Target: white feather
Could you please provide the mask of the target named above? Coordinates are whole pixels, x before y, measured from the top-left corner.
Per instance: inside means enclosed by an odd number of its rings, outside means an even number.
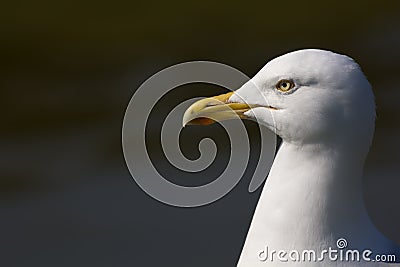
[[[231,97],[230,101],[271,106],[278,110],[261,107],[254,108],[245,114],[269,128],[282,137],[283,141],[266,182],[255,212],[238,265],[247,267],[266,266],[360,266],[369,265],[377,267],[377,263],[335,261],[327,260],[320,262],[301,262],[259,261],[258,252],[267,246],[271,250],[299,251],[308,250],[320,251],[329,247],[336,248],[336,239],[345,238],[348,242],[348,248],[361,250],[368,249],[378,254],[396,254],[400,260],[400,249],[376,230],[369,218],[364,205],[362,190],[362,174],[365,158],[368,152],[374,131],[375,109],[374,99],[371,87],[358,65],[349,57],[322,50],[301,50],[281,56],[267,63],[255,77],[241,88]],[[282,93],[275,88],[275,84],[282,79],[292,80],[296,85],[289,93]]]

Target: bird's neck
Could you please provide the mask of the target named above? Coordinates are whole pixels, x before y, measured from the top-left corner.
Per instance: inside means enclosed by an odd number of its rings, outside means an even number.
[[[367,225],[365,231],[361,229],[369,219],[363,203],[362,184],[362,171],[366,152],[358,151],[353,148],[344,146],[336,147],[323,147],[319,145],[296,145],[284,142],[278,152],[262,193],[253,218],[241,257],[254,257],[255,253],[267,245],[271,249],[312,249],[316,247],[328,247],[339,238],[349,236],[357,238],[357,230],[361,239],[363,234],[370,229]]]
[[[323,146],[318,144],[298,145],[283,142],[274,163],[264,189],[263,196],[271,201],[277,201],[276,208],[282,216],[275,216],[276,222],[283,223],[279,220],[285,220],[292,214],[296,213],[300,216],[296,225],[308,227],[312,224],[322,225],[328,228],[320,230],[340,231],[342,220],[347,228],[350,220],[356,218],[357,213],[364,211],[363,197],[362,190],[362,174],[365,156],[362,152],[350,146]],[[304,225],[297,224],[304,221]]]

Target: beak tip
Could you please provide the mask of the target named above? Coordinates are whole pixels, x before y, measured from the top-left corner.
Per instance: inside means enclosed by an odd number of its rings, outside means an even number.
[[[212,124],[219,121],[235,118],[236,119],[240,117],[240,115],[238,116],[238,111],[248,107],[247,105],[240,103],[230,103],[229,100],[233,93],[232,92],[221,95],[202,99],[194,103],[184,112],[182,120],[182,126],[184,127],[187,125],[207,125]]]
[[[189,109],[184,113],[182,120],[182,126],[184,127],[189,124],[190,124],[190,122],[192,119],[190,114],[193,112]]]

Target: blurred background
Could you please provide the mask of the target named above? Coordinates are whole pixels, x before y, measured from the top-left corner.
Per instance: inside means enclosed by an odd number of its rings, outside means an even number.
[[[400,40],[400,5],[398,1],[261,1],[181,1],[147,2],[133,1],[9,1],[0,8],[0,32],[1,106],[2,112],[0,162],[0,266],[233,266],[237,262],[261,189],[250,195],[247,191],[252,163],[238,186],[224,198],[210,205],[189,209],[166,206],[149,197],[135,184],[126,167],[121,148],[121,126],[126,106],[138,86],[157,71],[177,63],[195,60],[209,60],[228,64],[252,76],[270,59],[290,51],[303,48],[322,48],[350,55],[362,66],[375,91],[378,113],[375,138],[366,166],[364,189],[366,204],[372,220],[385,235],[400,244],[399,176],[400,144],[399,106]],[[160,101],[152,115],[148,131],[150,154],[156,166],[167,171],[169,176],[182,182],[193,178],[188,174],[175,171],[163,158],[159,143],[159,131],[164,115],[176,104],[192,97],[213,95],[227,91],[213,86],[188,85],[177,89]],[[194,131],[189,129],[182,132],[182,148],[189,157],[196,157],[197,140],[210,135],[217,143],[221,151],[214,166],[209,172],[194,178],[195,183],[205,183],[226,164],[226,135],[217,124]],[[256,162],[258,136],[254,122],[246,122],[254,150],[250,162]]]

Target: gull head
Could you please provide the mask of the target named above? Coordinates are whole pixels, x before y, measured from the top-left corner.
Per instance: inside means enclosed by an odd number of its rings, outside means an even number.
[[[272,130],[286,142],[299,143],[337,143],[346,142],[359,143],[364,147],[366,142],[370,143],[373,134],[375,115],[375,106],[373,93],[370,85],[357,63],[351,57],[323,50],[308,49],[291,52],[276,58],[267,63],[255,76],[236,91],[215,97],[203,99],[193,104],[186,112],[183,119],[183,124],[207,124],[217,121],[236,118],[252,119]]]

